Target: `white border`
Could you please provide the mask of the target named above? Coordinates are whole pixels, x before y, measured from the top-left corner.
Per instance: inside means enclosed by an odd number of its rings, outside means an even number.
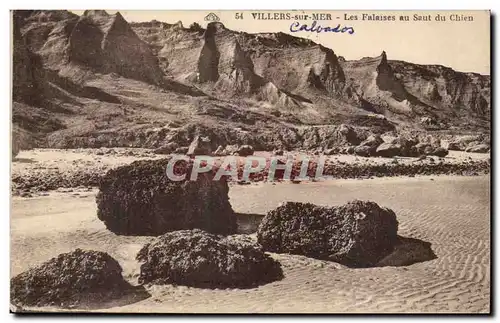
[[[406,1],[363,1],[359,0],[337,1],[304,1],[293,0],[283,1],[279,3],[266,0],[254,0],[247,2],[226,1],[222,2],[195,0],[174,2],[143,0],[139,2],[127,2],[116,0],[88,0],[80,2],[58,0],[42,1],[16,1],[8,0],[2,2],[1,20],[3,24],[1,42],[2,69],[3,73],[1,90],[4,103],[0,109],[1,113],[0,121],[4,139],[1,178],[1,202],[2,210],[1,214],[2,224],[1,228],[3,240],[0,249],[3,264],[1,268],[0,285],[0,311],[2,318],[10,321],[16,318],[9,313],[9,270],[10,266],[9,251],[9,231],[10,172],[10,158],[11,154],[8,140],[10,140],[10,108],[11,102],[10,73],[10,35],[10,13],[8,9],[119,9],[123,10],[146,9],[184,9],[188,10],[231,9],[284,9],[365,10],[383,10],[414,9],[418,10],[491,9],[494,15],[500,12],[498,0],[479,0],[469,1],[465,0],[445,1],[430,0]],[[182,321],[198,319],[207,320],[219,320],[219,317],[183,317]],[[432,322],[444,317],[419,317],[427,322]],[[148,317],[135,318],[120,317],[115,319],[131,319],[145,322]],[[498,139],[495,132],[494,141],[494,151],[498,150]],[[497,110],[494,122],[495,126],[499,124],[500,115]],[[495,303],[493,307],[498,311],[498,295],[494,295]],[[350,317],[355,321],[362,322],[367,317]],[[70,321],[72,317],[61,317],[59,321]],[[171,317],[164,317],[159,319],[178,320],[182,319]],[[498,226],[500,221],[496,220],[495,233],[499,233]],[[493,274],[498,282],[498,266]],[[495,82],[494,92],[498,95],[498,83]],[[499,202],[500,193],[496,192],[494,199]],[[102,320],[110,317],[100,316],[91,318]],[[497,75],[498,67],[494,64],[496,68],[490,75]],[[35,321],[43,321],[43,317],[31,318]],[[495,247],[494,259],[498,258],[498,251]],[[467,319],[480,321],[479,317],[470,317]],[[397,320],[409,320],[414,318],[404,317]],[[498,35],[497,30],[498,24],[497,20],[494,35]],[[269,320],[268,316],[259,318]],[[52,320],[52,316],[44,319]],[[493,287],[492,294],[497,290]],[[304,319],[302,316],[295,319]],[[243,319],[232,317],[231,319]],[[496,109],[496,105],[491,108]]]

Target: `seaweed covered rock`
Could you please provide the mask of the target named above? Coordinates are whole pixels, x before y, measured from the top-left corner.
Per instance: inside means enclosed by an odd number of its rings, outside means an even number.
[[[119,296],[129,285],[122,277],[122,268],[116,260],[106,253],[98,251],[89,251],[78,249],[71,252],[62,254],[36,267],[22,273],[11,279],[11,301],[14,305],[37,306],[55,306],[64,307],[75,306],[90,299],[97,299],[98,297],[109,298],[114,295]]]
[[[136,161],[129,165],[110,170],[101,180],[99,184],[99,192],[96,198],[98,207],[98,218],[103,221],[108,229],[118,234],[135,235],[159,235],[169,231],[198,228],[212,233],[223,234],[236,233],[236,218],[229,202],[227,181],[225,177],[219,180],[214,180],[215,170],[198,174],[196,180],[191,180],[192,161],[181,160],[176,162],[173,172],[177,177],[186,174],[184,180],[174,181],[167,173],[167,167],[171,157],[165,159]]]
[[[323,207],[308,203],[288,202],[269,212],[263,219],[258,229],[258,241],[266,251],[281,253],[299,254],[315,258],[329,260],[355,267],[366,267],[376,265],[378,261],[389,254],[397,242],[397,234],[398,224],[394,211],[381,207],[374,202],[354,200],[344,205],[332,207]]]
[[[283,275],[280,264],[264,253],[260,246],[242,238],[218,236],[197,229],[171,232],[158,237],[152,242],[144,246],[137,255],[137,260],[144,263],[141,265],[139,283],[169,284],[173,283],[181,285],[210,288],[225,287],[234,287],[247,288],[281,279]]]

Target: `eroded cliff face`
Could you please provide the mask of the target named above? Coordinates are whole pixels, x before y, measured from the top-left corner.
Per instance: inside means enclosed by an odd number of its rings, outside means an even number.
[[[116,73],[125,77],[146,81],[155,84],[161,83],[162,79],[162,73],[159,67],[157,58],[153,54],[147,44],[140,40],[119,12],[114,15],[109,15],[103,11],[86,11],[74,27],[69,40],[69,60],[76,63],[90,66],[99,70],[105,73]]]
[[[470,115],[487,119],[489,108],[489,90],[480,90],[489,86],[489,76],[474,76],[442,67],[425,69],[421,72],[417,71],[413,64],[389,60],[385,51],[378,56],[349,61],[338,57],[332,49],[326,48],[311,41],[282,33],[250,34],[228,30],[220,23],[213,23],[205,29],[174,28],[169,24],[158,25],[134,24],[133,28],[143,37],[149,39],[150,46],[160,48],[157,55],[169,66],[164,70],[169,76],[187,83],[213,83],[215,89],[219,89],[222,95],[240,95],[260,93],[257,98],[285,108],[288,102],[293,102],[294,111],[313,111],[319,115],[331,115],[359,113],[374,113],[402,122],[417,124],[421,118],[439,119],[444,125],[458,116],[457,109],[462,106],[471,111]],[[456,119],[459,124],[465,121]]]
[[[14,101],[14,122],[23,128],[50,135],[49,146],[68,147],[110,145],[160,146],[167,137],[159,136],[153,145],[149,144],[150,132],[162,134],[185,125],[203,125],[199,129],[235,129],[245,140],[240,141],[260,147],[253,138],[260,132],[270,136],[265,142],[280,142],[271,136],[276,125],[284,134],[296,128],[312,133],[315,126],[351,124],[391,131],[395,127],[425,129],[430,124],[436,129],[488,129],[490,120],[490,76],[457,72],[443,66],[426,66],[390,60],[390,53],[351,61],[346,60],[330,49],[308,40],[281,33],[250,34],[229,30],[219,23],[212,23],[205,29],[195,25],[186,28],[179,22],[172,24],[156,21],[128,24],[120,14],[110,15],[104,11],[86,11],[81,17],[66,11],[38,11],[20,12],[14,39]],[[34,102],[30,98],[39,98],[41,93],[42,101]]]
[[[458,112],[462,112],[486,116],[490,113],[491,85],[489,76],[482,75],[474,73],[462,73],[443,66],[429,65],[420,65],[397,61],[390,62],[394,67],[395,73],[407,89],[414,95],[431,104],[440,105]]]

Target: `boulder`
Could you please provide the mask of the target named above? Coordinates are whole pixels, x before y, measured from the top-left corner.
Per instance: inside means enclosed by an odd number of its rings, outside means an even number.
[[[98,210],[98,217],[106,226],[111,231],[118,234],[133,235],[159,235],[169,231],[198,228],[214,233],[227,234],[236,233],[236,218],[229,202],[227,181],[224,177],[220,180],[213,181],[215,170],[204,173],[200,173],[195,181],[190,179],[193,162],[177,161],[175,165],[174,174],[179,175],[187,174],[184,180],[176,181],[169,178],[166,171],[169,159],[136,161],[131,164],[113,169],[100,179],[99,190],[96,198]]]
[[[175,284],[199,287],[214,288],[223,288],[232,287],[243,288],[252,287],[283,278],[283,274],[280,264],[267,255],[260,246],[253,243],[247,238],[225,237],[215,235],[199,230],[182,230],[164,234],[142,248],[137,255],[137,260],[141,261],[139,283],[168,284]]]
[[[381,207],[374,202],[354,200],[344,205],[332,207],[323,207],[308,203],[288,202],[269,212],[260,223],[257,234],[258,241],[266,251],[281,253],[297,254],[315,258],[329,260],[355,267],[366,267],[376,265],[378,261],[389,254],[397,242],[397,234],[398,224],[396,216],[392,210]]]
[[[375,149],[384,142],[380,135],[376,134],[377,135],[371,135],[366,139],[359,144],[359,146],[365,146],[375,148]]]
[[[129,286],[122,276],[122,269],[118,262],[108,254],[100,251],[89,251],[77,249],[68,253],[64,253],[18,275],[11,279],[11,302],[16,305],[33,306],[46,306],[73,307],[90,298],[102,297],[107,298],[120,295],[123,290]]]
[[[435,148],[430,145],[432,144],[421,142],[414,146],[416,151],[417,155],[427,155],[431,154],[434,150]]]
[[[358,146],[354,148],[354,154],[359,155],[357,156],[369,157],[373,155],[376,149],[376,147],[374,148],[367,146]]]
[[[377,147],[384,143],[380,135],[370,135],[367,139],[362,142],[354,149],[354,153],[357,155],[366,157],[373,156],[375,155]]]
[[[448,145],[448,150],[460,151],[464,150],[458,142],[449,142]]]
[[[254,154],[254,150],[252,146],[248,145],[243,145],[239,147],[239,148],[236,152],[238,155],[243,157],[250,156]]]
[[[474,145],[466,148],[465,152],[481,153],[485,153],[489,152],[490,147],[488,145],[484,144],[477,144],[479,145]]]
[[[408,157],[415,157],[419,156],[419,155],[416,148],[415,147],[418,143],[419,142],[415,139],[413,138],[409,138],[401,136],[396,139],[394,143],[400,145],[400,151],[401,155],[399,156]]]
[[[446,149],[442,147],[437,147],[429,154],[431,155],[440,157],[444,157],[447,156],[449,152],[448,149]]]
[[[384,143],[377,147],[376,154],[378,156],[385,157],[389,157],[400,156],[401,154],[401,146],[397,144],[385,143]]]
[[[205,155],[211,155],[212,153],[211,145],[210,140],[208,137],[202,137],[198,135],[197,134],[193,140],[188,148],[187,153],[188,156]]]
[[[346,145],[358,145],[360,142],[360,136],[355,130],[352,126],[345,124],[341,124],[336,130],[333,134],[333,139],[335,139],[335,142],[337,146]]]

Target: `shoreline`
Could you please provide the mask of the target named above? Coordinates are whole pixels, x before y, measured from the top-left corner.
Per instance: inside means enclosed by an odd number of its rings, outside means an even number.
[[[59,149],[38,149],[21,152],[18,158],[14,159],[11,165],[11,195],[29,195],[34,193],[51,191],[59,188],[98,187],[100,179],[108,170],[131,163],[138,160],[152,160],[168,158],[168,155],[154,154],[151,150],[145,149],[124,148],[108,150],[104,154],[102,150],[90,149],[77,149],[73,150]],[[331,178],[314,179],[317,165],[316,161],[320,156],[311,155],[307,172],[308,180],[297,179],[301,172],[301,167],[303,152],[289,152],[296,162],[292,165],[291,181],[295,183],[318,182],[343,179],[364,179],[394,177],[436,176],[441,175],[474,176],[486,175],[490,173],[490,155],[459,152],[455,152],[444,158],[428,157],[424,160],[406,157],[396,158],[362,157],[351,155],[332,155],[326,156],[326,161],[322,174]],[[276,170],[275,177],[271,182],[267,180],[269,165],[259,172],[250,174],[250,181],[241,181],[245,162],[245,157],[238,157],[238,181],[230,179],[229,184],[246,184],[258,182],[275,183],[286,182],[291,180],[283,180],[283,170]],[[254,156],[268,158],[272,157],[269,152],[257,152]]]

